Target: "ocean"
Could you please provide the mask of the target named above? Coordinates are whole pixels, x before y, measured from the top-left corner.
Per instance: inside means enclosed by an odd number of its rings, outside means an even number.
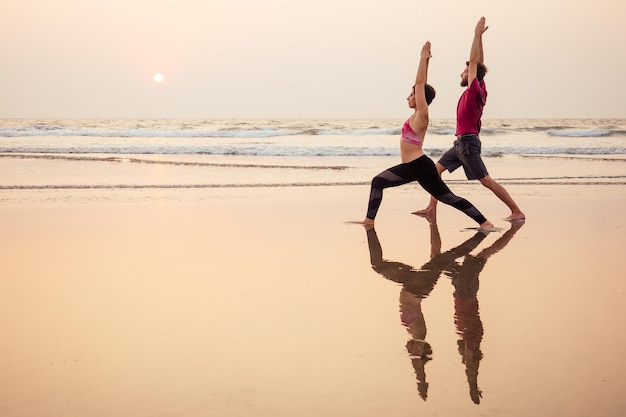
[[[397,139],[403,120],[177,120],[157,119],[153,120],[59,119],[5,119],[0,121],[0,153],[73,154],[150,154],[254,156],[341,156],[345,157],[398,155]],[[502,153],[519,155],[524,154],[626,155],[626,119],[521,119],[517,120],[485,120],[480,137],[489,142],[484,155],[493,156]],[[425,147],[432,155],[438,155],[449,148],[455,126],[453,120],[436,120],[431,122]]]
[[[56,190],[89,189],[152,189],[368,185],[372,176],[399,161],[398,139],[403,120],[181,120],[159,119],[0,119],[0,201],[6,201],[8,191],[29,189]],[[626,183],[626,119],[505,119],[484,121],[481,136],[484,154],[491,175],[503,182],[522,184],[569,182],[580,184]],[[425,139],[424,152],[435,160],[452,145],[455,124],[453,120],[433,120]],[[575,163],[581,159],[606,163],[590,169]],[[447,178],[449,182],[466,183],[459,170]]]

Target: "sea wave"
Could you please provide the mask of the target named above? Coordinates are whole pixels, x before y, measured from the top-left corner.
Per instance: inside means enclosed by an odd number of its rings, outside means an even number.
[[[272,164],[231,163],[217,163],[190,161],[155,160],[143,158],[125,157],[117,157],[113,156],[105,157],[90,156],[56,155],[45,154],[41,155],[25,154],[0,154],[0,158],[38,159],[53,160],[78,161],[99,162],[133,163],[157,165],[190,166],[226,168],[250,168],[273,169],[292,169],[315,170],[344,170],[350,167],[341,165],[294,165]]]
[[[400,134],[400,128],[343,129],[328,129],[312,128],[300,130],[294,129],[262,129],[258,128],[240,129],[199,130],[173,129],[98,129],[54,127],[7,128],[0,128],[0,137],[11,138],[46,137],[91,137],[114,138],[226,138],[259,139],[292,136],[396,136]],[[552,136],[578,138],[591,137],[597,137],[626,136],[626,130],[618,129],[544,129],[540,128],[528,129],[483,128],[480,136],[506,135],[523,132],[539,132]],[[455,128],[429,128],[429,135],[448,136],[454,136]]]
[[[239,144],[231,146],[223,145],[160,145],[150,144],[141,146],[136,144],[124,146],[98,145],[64,147],[60,146],[0,146],[0,156],[7,155],[32,154],[67,154],[74,155],[95,154],[118,155],[204,155],[227,156],[266,157],[380,157],[400,155],[395,141],[393,144],[377,146],[305,146],[255,145]],[[626,155],[626,146],[599,145],[595,146],[497,146],[483,147],[482,155],[486,157],[499,157],[505,155]],[[450,147],[425,147],[424,152],[431,157],[441,157]]]
[[[231,126],[210,129],[196,128],[160,127],[156,128],[146,127],[120,128],[85,127],[83,126],[34,125],[30,126],[10,127],[0,128],[0,137],[11,138],[44,137],[91,137],[114,138],[238,138],[257,139],[290,136],[362,136],[385,135],[400,135],[400,129],[395,127],[391,128],[327,128],[307,127],[299,128],[261,126],[251,125],[243,128]]]
[[[398,139],[402,122],[398,120],[264,120],[252,121],[230,120],[56,120],[0,119],[0,153],[69,154],[153,154],[302,157],[329,156],[349,157],[358,156],[398,156]],[[531,154],[614,155],[626,155],[626,120],[619,119],[603,120],[538,120],[486,120],[480,133],[483,139],[483,155],[496,157],[504,154],[519,155]],[[449,148],[454,138],[455,120],[432,120],[423,151],[432,156],[439,156]]]
[[[63,147],[48,146],[44,147],[32,146],[27,147],[15,146],[8,147],[0,146],[0,154],[109,154],[140,155],[197,155],[242,156],[306,157],[315,157],[338,156],[345,157],[368,156],[393,156],[398,154],[397,146],[383,147],[344,147],[321,146],[317,147],[311,146],[304,147],[286,146],[271,146],[267,145],[253,146],[240,144],[232,146],[214,146],[208,145],[188,146],[167,145],[163,146],[155,145],[139,146],[135,145],[129,146],[105,146]]]
[[[602,129],[598,130],[592,129],[570,129],[556,130],[552,129],[545,132],[550,136],[569,137],[575,138],[578,137],[606,137],[614,135],[620,135],[622,136],[626,134],[626,132],[619,130],[614,131],[607,129]]]
[[[89,190],[112,189],[203,189],[226,188],[266,188],[323,187],[367,186],[371,181],[305,181],[301,182],[246,183],[213,183],[161,184],[56,184],[30,185],[0,185],[0,190]],[[507,185],[626,185],[626,175],[602,176],[563,176],[520,178],[498,178],[499,183]],[[466,183],[466,181],[449,179],[446,182],[452,185]]]
[[[256,121],[230,120],[137,120],[130,119],[112,120],[70,120],[0,119],[0,138],[56,137],[67,138],[77,137],[126,138],[231,138],[251,139],[276,138],[287,136],[343,136],[347,137],[396,136],[400,134],[401,120],[260,120]],[[523,120],[505,120],[484,120],[481,135],[486,136],[526,133],[575,138],[580,137],[602,137],[619,136],[626,137],[626,119],[594,119],[570,120],[566,119],[546,120],[541,119]],[[439,135],[454,136],[456,124],[453,120],[431,120],[429,135]]]

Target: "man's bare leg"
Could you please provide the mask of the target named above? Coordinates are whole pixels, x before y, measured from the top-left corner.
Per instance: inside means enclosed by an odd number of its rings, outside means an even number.
[[[430,200],[428,206],[424,209],[419,210],[412,212],[412,214],[420,216],[425,217],[433,215],[436,215],[437,204],[437,200],[432,196],[431,195]]]
[[[480,180],[481,184],[489,189],[502,201],[508,206],[512,213],[507,217],[503,219],[507,221],[525,220],[525,216],[508,192],[505,188],[488,175]]]
[[[431,196],[428,206],[424,209],[415,211],[411,214],[422,216],[436,215],[437,205],[437,199]],[[442,173],[446,168],[438,162],[435,163],[439,175],[441,176]]]

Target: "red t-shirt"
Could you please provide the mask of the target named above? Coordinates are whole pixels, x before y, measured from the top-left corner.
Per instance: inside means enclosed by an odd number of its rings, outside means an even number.
[[[465,134],[479,134],[481,127],[481,119],[484,107],[486,103],[487,93],[484,79],[480,81],[475,77],[470,86],[464,91],[459,100],[457,107],[457,116],[456,135],[459,136]]]

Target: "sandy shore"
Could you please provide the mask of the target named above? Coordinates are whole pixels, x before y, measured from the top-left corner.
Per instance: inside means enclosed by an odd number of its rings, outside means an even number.
[[[3,270],[0,297],[1,346],[0,415],[8,417],[115,416],[401,416],[430,415],[499,416],[618,416],[625,410],[626,283],[622,262],[626,242],[624,208],[626,189],[623,185],[544,185],[533,187],[510,185],[509,189],[528,216],[528,221],[516,229],[500,219],[509,214],[497,199],[477,185],[459,185],[456,190],[480,208],[503,231],[483,236],[462,229],[474,224],[452,208],[440,207],[436,226],[409,213],[427,201],[417,188],[405,187],[386,193],[374,233],[345,222],[363,219],[368,190],[366,186],[149,191],[150,198],[133,203],[83,199],[81,204],[39,197],[56,191],[27,190],[10,193],[39,193],[38,202],[0,206],[0,264]],[[177,193],[180,198],[159,199],[160,192]],[[215,194],[195,201],[193,193]]]

